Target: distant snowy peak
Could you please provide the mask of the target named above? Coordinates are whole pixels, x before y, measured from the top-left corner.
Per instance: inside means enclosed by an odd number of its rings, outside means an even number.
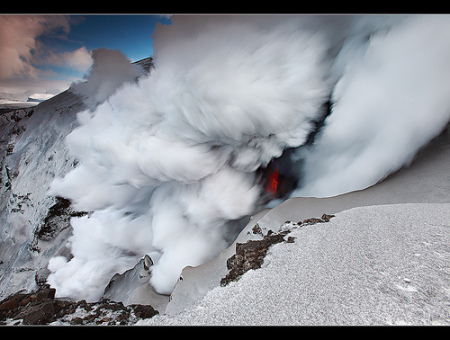
[[[56,95],[55,94],[39,93],[35,93],[33,94],[27,98],[27,102],[34,102],[39,103],[49,99]]]

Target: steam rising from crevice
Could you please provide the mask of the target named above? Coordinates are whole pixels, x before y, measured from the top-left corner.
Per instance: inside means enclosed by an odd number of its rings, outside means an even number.
[[[199,265],[215,257],[234,238],[239,222],[262,207],[262,189],[255,173],[290,149],[282,161],[300,186],[293,195],[325,196],[363,188],[372,184],[408,162],[419,148],[437,134],[449,120],[450,26],[448,16],[405,17],[389,16],[196,16],[174,17],[172,26],[158,26],[154,37],[155,67],[149,75],[133,83],[128,76],[114,86],[114,94],[94,96],[89,109],[78,115],[79,126],[66,138],[69,149],[80,161],[78,167],[63,178],[54,181],[49,194],[71,198],[75,209],[95,212],[88,216],[72,219],[74,233],[69,242],[73,258],[55,257],[48,264],[52,273],[48,280],[60,296],[92,300],[98,299],[112,275],[130,268],[146,253],[155,261],[150,282],[158,292],[167,294],[171,292],[183,267]],[[311,145],[304,146],[323,115],[331,96],[331,113]],[[97,59],[85,88],[94,80],[95,70],[100,68]]]

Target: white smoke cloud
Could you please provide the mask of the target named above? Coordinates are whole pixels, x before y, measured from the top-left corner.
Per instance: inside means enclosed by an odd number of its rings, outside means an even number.
[[[327,75],[330,64],[326,37],[313,29],[300,29],[301,20],[281,18],[271,20],[269,29],[258,20],[242,17],[224,20],[201,16],[197,18],[173,18],[173,26],[160,26],[154,36],[155,68],[149,76],[137,82],[116,82],[116,79],[128,79],[129,72],[114,74],[120,67],[108,67],[94,54],[95,63],[89,79],[77,93],[94,93],[94,104],[101,102],[95,109],[80,113],[78,119],[80,126],[67,137],[67,146],[80,161],[77,168],[65,177],[54,181],[50,194],[71,198],[76,209],[95,212],[89,216],[71,220],[75,232],[69,242],[74,257],[68,261],[57,257],[50,262],[51,275],[48,280],[57,290],[57,294],[75,298],[96,299],[114,273],[128,268],[146,253],[152,253],[156,260],[152,270],[151,283],[159,293],[170,293],[183,267],[200,264],[216,256],[230,241],[230,232],[227,222],[253,213],[259,202],[260,186],[255,181],[254,170],[281,155],[284,148],[302,145],[331,90]],[[97,77],[96,70],[108,69]],[[106,91],[101,90],[103,85],[111,87]]]
[[[158,26],[154,36],[155,68],[150,75],[136,83],[128,62],[119,56],[113,68],[108,58],[97,58],[87,83],[81,85],[94,106],[78,116],[79,126],[67,138],[67,146],[80,161],[79,166],[65,177],[54,181],[50,194],[71,198],[76,209],[95,212],[88,216],[71,219],[74,231],[69,243],[74,257],[70,260],[58,257],[51,260],[49,281],[59,296],[96,300],[113,274],[130,268],[147,252],[155,261],[150,282],[159,293],[170,293],[183,266],[200,264],[216,256],[230,241],[233,221],[255,212],[260,203],[261,187],[255,180],[255,170],[281,155],[286,148],[298,148],[291,156],[304,160],[303,171],[297,174],[303,187],[295,191],[293,196],[328,196],[368,187],[409,162],[420,147],[436,136],[450,119],[450,16],[337,16],[249,16],[174,16],[172,26]],[[323,115],[323,105],[331,96],[332,112],[312,146],[303,146],[314,125],[312,121]]]
[[[93,61],[91,55],[91,53],[87,50],[85,46],[83,46],[71,52],[56,53],[49,51],[45,57],[45,62],[49,64],[62,65],[73,67],[73,68],[84,72],[88,70],[92,65]]]
[[[92,66],[89,73],[85,77],[87,81],[75,83],[71,85],[71,91],[83,97],[88,106],[93,107],[103,102],[119,88],[124,83],[133,81],[140,73],[139,67],[130,63],[127,57],[118,50],[111,50],[104,48],[94,49],[88,59],[87,50],[82,48],[70,54],[65,54],[59,57],[57,62],[64,63],[77,63],[81,67],[85,67],[93,62]]]
[[[348,40],[336,62],[341,69],[342,76],[333,90],[333,109],[325,124],[322,134],[315,145],[307,150],[299,150],[299,154],[306,153],[304,167],[305,171],[303,181],[304,187],[294,192],[292,196],[331,196],[368,187],[411,161],[418,150],[439,133],[450,119],[450,25],[450,16],[430,15],[432,16],[413,16],[389,23],[385,21],[386,26],[376,34],[372,34],[367,41],[359,41],[355,38]],[[362,24],[373,24],[365,18]]]

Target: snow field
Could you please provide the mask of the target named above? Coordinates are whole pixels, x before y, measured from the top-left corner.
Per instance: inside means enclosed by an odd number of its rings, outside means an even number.
[[[162,315],[136,323],[143,325],[327,325],[450,324],[450,247],[450,204],[396,204],[355,208],[338,213],[330,222],[301,227],[292,231],[289,235],[295,237],[295,243],[281,243],[271,247],[261,269],[248,271],[240,280],[225,287],[214,288],[193,307],[174,316]]]

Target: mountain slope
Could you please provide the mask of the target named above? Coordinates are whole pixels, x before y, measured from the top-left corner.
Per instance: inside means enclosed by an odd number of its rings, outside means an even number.
[[[66,91],[28,110],[28,115],[3,125],[3,137],[1,147],[1,170],[0,243],[0,256],[3,262],[0,266],[1,275],[0,280],[1,298],[23,288],[28,291],[37,287],[34,278],[37,271],[46,267],[48,259],[53,253],[62,248],[69,234],[68,229],[53,242],[43,241],[36,238],[35,233],[43,223],[49,208],[56,203],[55,197],[48,197],[46,193],[52,180],[57,176],[63,176],[76,166],[76,161],[69,153],[64,144],[64,139],[76,125],[76,114],[85,108],[81,98],[68,91]]]
[[[77,113],[87,109],[82,97],[74,93],[69,89],[31,108],[16,110],[4,113],[0,117],[0,265],[0,299],[20,290],[30,291],[36,288],[36,281],[45,282],[48,261],[50,257],[65,251],[65,244],[71,233],[71,228],[68,223],[69,217],[78,214],[70,208],[70,202],[64,201],[57,197],[52,197],[47,194],[51,182],[57,177],[62,177],[77,166],[78,162],[65,145],[64,139],[77,125]],[[133,63],[141,68],[140,76],[147,74],[153,66],[151,57]],[[44,223],[53,217],[59,218],[53,225],[53,230],[44,232],[48,226]]]

